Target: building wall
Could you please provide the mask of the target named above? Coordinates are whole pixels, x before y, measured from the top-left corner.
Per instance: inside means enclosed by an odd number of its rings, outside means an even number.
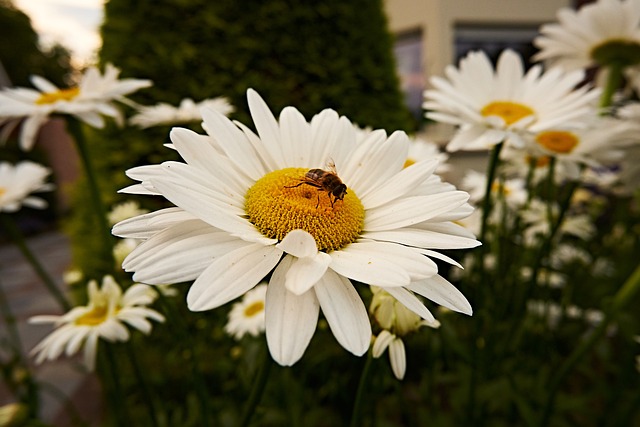
[[[510,25],[516,28],[521,25],[532,26],[554,21],[558,8],[569,7],[574,3],[570,0],[384,0],[388,17],[390,31],[397,35],[419,31],[422,33],[422,59],[425,78],[432,75],[441,75],[446,65],[453,63],[455,58],[454,43],[456,25],[476,24],[489,26],[496,25]]]

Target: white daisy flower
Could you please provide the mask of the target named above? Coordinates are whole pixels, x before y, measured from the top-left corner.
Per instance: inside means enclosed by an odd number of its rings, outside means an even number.
[[[534,56],[534,60],[543,60],[570,70],[584,69],[596,65],[607,65],[615,63],[627,66],[640,63],[640,0],[599,0],[594,3],[586,5],[576,11],[570,8],[562,8],[557,12],[558,23],[543,25],[540,29],[541,35],[534,40],[534,44],[541,50]]]
[[[61,89],[42,77],[38,76],[32,76],[31,81],[37,90],[26,88],[7,88],[0,92],[0,122],[12,129],[18,122],[23,120],[20,135],[20,147],[24,150],[30,150],[34,144],[39,129],[48,119],[50,115],[55,113],[71,115],[93,127],[100,128],[104,127],[104,120],[102,116],[112,117],[118,122],[123,122],[121,113],[112,101],[128,101],[124,96],[137,90],[151,85],[150,80],[128,79],[118,80],[119,70],[111,64],[107,64],[104,75],[95,67],[88,68],[81,78],[78,86],[65,89]],[[8,136],[8,132],[2,132],[3,140]]]
[[[214,109],[224,115],[227,116],[235,110],[226,98],[218,97],[217,98],[207,99],[197,103],[189,98],[183,99],[177,107],[167,103],[159,103],[153,106],[142,106],[138,108],[138,113],[129,120],[130,124],[143,128],[164,125],[186,124],[192,122],[198,122],[202,120],[201,109],[206,108]]]
[[[0,212],[14,212],[19,210],[23,206],[40,209],[46,208],[47,204],[45,200],[38,197],[31,196],[30,193],[37,192],[48,191],[53,189],[53,185],[44,182],[51,172],[51,170],[39,164],[29,161],[23,161],[16,164],[15,166],[7,162],[0,162]]]
[[[226,332],[237,340],[240,340],[246,333],[256,337],[265,330],[265,299],[268,285],[264,283],[257,286],[245,294],[240,302],[234,303],[228,315],[228,321],[224,328]]]
[[[496,178],[492,184],[491,189],[492,199],[504,199],[506,203],[509,207],[516,208],[525,204],[528,197],[528,192],[525,186],[524,179],[516,178],[501,180]],[[462,189],[469,192],[471,202],[477,204],[484,200],[487,183],[487,178],[486,174],[472,170],[469,170],[464,176],[460,185]]]
[[[561,166],[561,177],[572,180],[579,180],[583,165],[595,168],[617,163],[624,157],[623,147],[637,142],[640,129],[637,125],[628,121],[605,117],[595,117],[586,122],[587,127],[570,131],[558,129],[550,129],[531,136],[528,140],[525,150],[530,156],[542,159],[548,156],[554,157]]]
[[[267,343],[273,358],[282,365],[291,365],[301,358],[315,331],[320,308],[339,344],[356,355],[363,355],[369,347],[371,328],[365,307],[351,280],[380,286],[425,319],[435,320],[413,292],[470,315],[471,307],[459,291],[439,275],[432,257],[455,262],[432,249],[470,248],[479,245],[471,233],[453,222],[472,213],[466,192],[457,191],[432,174],[438,162],[425,160],[403,169],[410,140],[404,132],[396,132],[389,137],[380,129],[358,143],[351,121],[328,109],[315,116],[309,124],[295,108],[285,107],[277,121],[258,93],[248,90],[248,103],[258,134],[213,110],[203,110],[204,125],[211,137],[202,136],[184,128],[170,131],[174,147],[187,163],[171,162],[128,170],[128,176],[141,182],[122,191],[135,194],[160,194],[177,206],[119,222],[112,231],[118,236],[145,239],[122,263],[126,271],[134,272],[135,281],[153,284],[195,281],[188,291],[187,304],[192,311],[215,309],[243,295],[270,274],[265,306]],[[335,163],[336,172],[328,170],[327,161]]]
[[[94,369],[98,343],[100,338],[110,342],[125,341],[129,340],[129,332],[125,325],[126,324],[146,334],[150,333],[152,326],[150,320],[163,322],[164,318],[160,313],[145,306],[152,303],[157,296],[156,291],[144,284],[134,284],[123,293],[120,287],[111,276],[104,276],[100,290],[96,281],[89,281],[88,286],[88,305],[74,308],[62,316],[36,316],[29,319],[31,324],[53,323],[56,329],[39,343],[31,352],[37,363],[58,358],[64,351],[67,356],[74,355],[84,344],[84,364],[90,372]]]
[[[447,151],[488,149],[503,141],[522,147],[521,135],[530,132],[536,133],[561,126],[569,128],[581,127],[583,118],[593,115],[593,103],[599,96],[599,89],[590,89],[586,86],[573,90],[584,78],[584,71],[565,73],[558,67],[542,73],[542,65],[535,65],[525,74],[521,58],[514,51],[506,50],[500,55],[495,71],[485,52],[471,52],[461,60],[459,68],[448,66],[445,71],[447,79],[436,76],[430,79],[434,89],[425,91],[426,102],[422,105],[427,111],[426,116],[434,120],[457,125],[461,127],[447,146]]]
[[[435,142],[420,138],[412,138],[409,147],[407,160],[405,162],[405,166],[409,166],[422,160],[436,159],[439,163],[435,173],[441,175],[449,172],[450,166],[447,162],[449,158],[448,154],[441,151],[440,147]]]
[[[120,203],[112,207],[111,211],[107,213],[107,217],[109,224],[114,225],[119,222],[148,212],[148,210],[141,208],[139,203],[136,201],[125,201],[127,202]]]

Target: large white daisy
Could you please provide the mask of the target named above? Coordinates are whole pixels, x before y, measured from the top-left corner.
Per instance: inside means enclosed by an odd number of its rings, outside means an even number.
[[[352,281],[380,286],[426,320],[435,320],[414,292],[452,309],[470,314],[472,308],[460,292],[437,273],[437,266],[429,256],[456,263],[433,249],[471,248],[479,244],[470,232],[453,222],[470,214],[472,208],[467,204],[468,194],[441,182],[433,173],[437,161],[422,161],[403,169],[410,140],[404,132],[396,132],[389,136],[381,129],[358,142],[352,123],[332,110],[323,110],[309,122],[293,107],[284,108],[278,122],[256,91],[248,90],[248,102],[257,133],[213,110],[203,110],[204,127],[211,136],[203,136],[186,129],[172,129],[173,146],[187,163],[172,162],[129,169],[128,176],[141,182],[122,191],[130,193],[162,195],[176,206],[126,220],[113,227],[116,236],[145,239],[127,258],[122,266],[133,274],[136,281],[155,284],[195,281],[188,291],[187,304],[192,311],[211,310],[240,297],[270,274],[266,300],[266,338],[272,357],[282,365],[292,365],[301,357],[313,336],[321,309],[338,343],[354,354],[361,355],[369,348],[371,332],[367,311]],[[328,178],[332,192],[313,181],[319,175]],[[321,171],[329,160],[335,164],[338,176]]]
[[[157,292],[147,285],[141,284],[134,284],[123,293],[120,287],[111,276],[105,276],[99,289],[96,281],[90,281],[88,285],[88,305],[75,307],[67,313],[61,316],[50,315],[36,316],[29,319],[29,323],[38,324],[53,323],[57,328],[39,343],[31,352],[37,363],[58,358],[64,351],[67,356],[74,355],[84,344],[84,363],[88,370],[94,370],[98,343],[99,338],[110,342],[127,341],[130,337],[126,324],[148,335],[153,326],[149,320],[164,322],[164,316],[148,307],[157,297]]]
[[[29,161],[22,161],[15,165],[15,166],[7,162],[0,162],[0,212],[14,212],[18,210],[23,206],[41,209],[46,207],[48,203],[43,199],[30,195],[32,193],[52,190],[53,185],[45,182],[51,171],[47,168],[39,164]]]
[[[535,65],[525,73],[522,60],[514,51],[506,50],[500,55],[495,71],[486,53],[480,51],[472,52],[462,59],[458,68],[449,65],[445,71],[447,79],[436,76],[430,79],[433,89],[425,91],[425,102],[423,106],[427,111],[426,116],[431,119],[460,126],[459,130],[447,146],[447,151],[488,149],[503,141],[518,146],[522,145],[522,134],[530,132],[541,132],[550,128],[583,126],[582,119],[593,115],[593,104],[599,95],[599,89],[590,89],[586,86],[574,89],[584,78],[584,71],[564,72],[557,67],[543,73],[542,65]]]
[[[30,150],[34,144],[39,129],[48,119],[51,114],[69,114],[90,125],[97,128],[102,128],[104,124],[103,116],[111,117],[122,123],[122,116],[114,101],[128,101],[124,96],[137,90],[151,85],[150,80],[130,79],[117,79],[120,71],[111,64],[107,64],[104,75],[95,67],[88,68],[81,78],[78,86],[61,89],[41,76],[32,76],[31,81],[37,90],[26,88],[6,88],[0,92],[0,124],[4,124],[7,129],[13,129],[18,123],[22,122],[20,135],[20,145],[23,150]],[[4,140],[8,136],[9,132],[5,131],[0,134]]]
[[[533,57],[537,60],[543,60],[570,70],[582,69],[595,65],[608,65],[616,63],[625,67],[640,63],[640,0],[599,0],[594,3],[586,5],[576,11],[570,8],[562,8],[557,12],[558,23],[543,25],[540,29],[541,36],[534,39],[534,43],[541,51]]]

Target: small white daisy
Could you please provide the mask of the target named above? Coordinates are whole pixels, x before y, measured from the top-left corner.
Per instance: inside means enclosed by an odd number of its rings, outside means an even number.
[[[571,8],[562,8],[557,12],[558,23],[546,24],[540,28],[541,35],[534,40],[534,44],[541,50],[534,56],[534,60],[543,60],[570,70],[584,69],[594,65],[608,65],[616,63],[628,66],[640,63],[640,0],[599,0],[594,3],[585,5],[577,11]]]
[[[412,138],[409,147],[407,159],[405,163],[405,167],[423,160],[436,159],[439,163],[435,173],[441,175],[449,172],[450,166],[447,162],[449,158],[449,155],[441,150],[437,144],[431,141],[421,138]]]
[[[127,202],[120,203],[112,207],[111,211],[107,215],[108,220],[109,224],[113,225],[126,219],[132,218],[132,217],[144,214],[148,212],[148,210],[141,208],[139,203],[136,201],[125,201]]]
[[[228,321],[224,328],[226,332],[237,340],[240,340],[246,333],[256,337],[265,330],[265,299],[268,285],[264,283],[257,286],[253,289],[245,294],[240,302],[233,304],[228,316]]]
[[[137,90],[151,85],[150,80],[128,79],[118,80],[119,70],[111,64],[107,64],[104,75],[95,67],[90,67],[82,76],[78,86],[65,89],[61,89],[42,77],[38,76],[32,76],[31,81],[37,90],[26,88],[6,88],[0,92],[0,124],[13,128],[18,122],[22,121],[20,136],[20,147],[24,150],[30,150],[35,142],[36,137],[40,128],[48,119],[51,114],[69,114],[93,127],[100,128],[104,127],[104,120],[102,116],[113,117],[118,123],[122,122],[122,114],[116,107],[113,101],[127,102],[124,96]],[[8,136],[8,132],[2,132],[3,140]]]
[[[145,306],[152,304],[158,293],[148,286],[141,284],[134,284],[123,293],[120,287],[111,276],[104,276],[100,290],[96,281],[89,281],[88,286],[88,305],[74,308],[62,316],[36,316],[29,319],[30,324],[52,323],[57,328],[30,351],[37,363],[58,358],[64,351],[67,356],[74,355],[84,344],[84,364],[90,372],[94,369],[99,338],[110,342],[127,341],[130,337],[126,324],[146,334],[150,333],[152,325],[148,319],[163,322],[164,318],[160,313]]]
[[[14,212],[19,210],[23,206],[40,209],[46,208],[47,204],[45,200],[38,197],[31,196],[30,194],[36,192],[48,191],[53,189],[53,185],[45,182],[51,171],[47,168],[39,164],[29,161],[22,161],[15,165],[15,166],[7,162],[0,162],[0,212]]]
[[[528,197],[528,193],[525,187],[525,182],[519,178],[501,180],[497,179],[492,183],[491,189],[492,199],[504,199],[507,205],[512,208],[517,208],[525,204]],[[470,193],[470,202],[478,204],[484,199],[487,183],[487,178],[486,174],[472,170],[469,170],[464,176],[459,187]]]
[[[243,295],[270,274],[265,305],[267,343],[273,358],[282,365],[291,365],[301,358],[315,331],[321,309],[337,341],[352,354],[363,355],[370,345],[371,327],[364,303],[350,281],[379,285],[426,320],[436,320],[413,292],[460,312],[471,314],[470,304],[456,288],[437,274],[437,266],[430,257],[456,263],[433,249],[471,248],[480,244],[470,232],[453,222],[470,214],[473,208],[466,203],[469,195],[441,182],[433,172],[438,162],[424,160],[404,169],[410,139],[404,132],[394,132],[389,138],[383,130],[375,131],[359,142],[352,122],[331,110],[322,111],[309,122],[293,107],[284,108],[278,122],[256,91],[248,90],[248,103],[258,134],[213,110],[203,110],[204,127],[209,138],[186,129],[175,128],[170,132],[174,147],[187,163],[171,162],[132,169],[127,175],[141,182],[122,191],[135,194],[154,194],[164,196],[177,206],[133,218],[115,225],[114,235],[145,240],[127,258],[122,267],[133,273],[136,281],[153,284],[193,281],[186,299],[191,311],[213,310]],[[335,171],[326,161],[333,160]]]
[[[514,51],[506,50],[500,55],[495,71],[486,53],[477,51],[470,53],[461,60],[459,68],[448,66],[445,71],[447,79],[436,76],[430,79],[433,89],[425,91],[425,102],[422,107],[427,110],[426,116],[434,120],[461,126],[447,146],[447,151],[488,149],[503,141],[516,146],[522,146],[521,135],[531,132],[535,133],[562,126],[570,128],[583,126],[582,120],[593,115],[593,104],[599,95],[599,90],[587,87],[575,88],[584,78],[584,71],[564,72],[557,67],[543,73],[541,65],[535,65],[525,74],[522,60]]]
[[[138,113],[129,120],[130,123],[141,128],[145,128],[162,125],[186,124],[192,122],[199,122],[202,120],[201,109],[206,108],[215,110],[226,116],[227,116],[235,110],[226,98],[220,97],[215,98],[206,99],[197,103],[189,98],[183,99],[177,107],[167,103],[159,103],[153,106],[142,106],[138,108]]]

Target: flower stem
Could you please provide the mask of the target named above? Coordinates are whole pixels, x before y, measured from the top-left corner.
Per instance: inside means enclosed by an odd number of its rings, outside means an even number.
[[[131,425],[126,407],[124,396],[124,392],[120,380],[120,376],[114,351],[110,343],[105,343],[105,352],[107,364],[106,369],[104,369],[103,375],[111,384],[109,392],[110,397],[109,401],[112,411],[115,415],[116,426],[127,426]]]
[[[0,214],[0,221],[7,232],[13,241],[31,265],[50,293],[59,304],[64,311],[69,311],[71,306],[49,274],[46,271],[40,262],[29,248],[22,234],[12,218],[8,215],[4,214]]]
[[[369,374],[371,369],[373,357],[371,349],[369,351],[361,374],[352,412],[350,427],[356,427],[361,425],[361,418],[362,408],[364,397],[365,391],[367,387],[369,380]]]
[[[638,265],[634,271],[614,296],[609,310],[605,311],[605,317],[595,330],[592,331],[588,338],[579,345],[564,362],[558,370],[550,384],[547,401],[542,416],[541,426],[548,426],[555,404],[555,399],[561,383],[568,374],[578,363],[581,359],[598,341],[604,334],[608,326],[615,314],[627,304],[640,290],[640,265]]]
[[[609,65],[608,70],[609,71],[606,82],[601,95],[599,107],[602,109],[605,109],[611,106],[614,94],[619,89],[622,82],[623,74],[623,66],[618,63],[613,63]],[[602,112],[604,115],[605,111]]]
[[[484,243],[486,232],[488,219],[492,208],[491,197],[493,183],[499,163],[499,158],[500,152],[504,144],[502,141],[493,148],[489,161],[486,186],[485,191],[482,208],[482,219],[480,235],[480,241]]]
[[[255,410],[261,399],[266,386],[270,371],[273,363],[269,352],[265,347],[264,352],[263,364],[259,367],[254,380],[252,389],[245,407],[243,416],[240,425],[243,427],[248,427]]]
[[[206,426],[210,425],[209,415],[210,413],[209,397],[205,383],[198,364],[198,359],[193,342],[192,336],[181,314],[177,312],[169,300],[160,292],[158,291],[159,299],[169,320],[167,323],[177,329],[175,332],[176,336],[182,337],[183,343],[184,341],[192,356],[189,371],[191,381],[194,385],[200,402],[201,418],[202,425]]]
[[[136,354],[131,343],[126,343],[125,345],[127,352],[128,358],[132,365],[137,382],[141,389],[144,401],[147,407],[152,424],[152,426],[158,427],[159,425],[156,413],[157,413],[155,404],[149,389],[148,384],[141,368]]]
[[[85,172],[89,189],[92,204],[98,221],[99,233],[103,241],[103,258],[112,269],[115,264],[113,254],[113,240],[107,220],[107,212],[100,193],[95,171],[81,125],[76,119],[68,118],[67,123],[67,128],[75,141]]]

